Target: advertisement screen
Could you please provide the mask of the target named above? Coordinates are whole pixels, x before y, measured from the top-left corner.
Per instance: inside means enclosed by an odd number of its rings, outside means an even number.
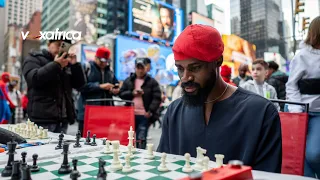
[[[93,45],[89,45],[83,44],[81,46],[81,62],[84,63],[90,61],[94,61],[95,59],[96,49],[97,51],[98,46]]]
[[[224,62],[232,62],[233,64],[234,76],[238,75],[238,69],[240,65],[240,64],[244,63],[249,65],[249,67],[256,58],[256,54],[255,56],[256,50],[256,46],[243,39],[238,36],[234,35],[222,35],[222,37],[224,45],[224,52],[223,54]]]
[[[151,36],[156,39],[166,41],[173,42],[177,36],[181,33],[183,27],[182,24],[182,10],[161,2],[154,0],[129,0],[129,33],[133,34],[138,36],[143,35]]]
[[[96,13],[97,4],[97,0],[70,0],[70,11],[71,17],[69,23],[70,30],[80,31],[82,39],[87,43],[93,43],[96,41],[97,37],[97,30],[95,26],[95,20],[97,16]]]
[[[122,36],[118,36],[116,40],[116,48],[115,52],[116,56],[115,63],[115,73],[118,80],[122,81],[129,77],[131,73],[135,72],[135,59],[138,57],[149,57],[151,60],[151,69],[149,73],[154,78],[162,85],[175,85],[179,79],[172,51],[171,47],[161,46],[131,38]]]
[[[0,7],[4,7],[5,5],[5,0],[0,0]]]
[[[214,20],[199,14],[194,12],[192,12],[191,16],[192,20],[192,24],[200,24],[207,25],[213,27],[214,27]]]

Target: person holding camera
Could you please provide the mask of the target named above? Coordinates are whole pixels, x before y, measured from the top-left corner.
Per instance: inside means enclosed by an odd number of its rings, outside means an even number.
[[[142,143],[140,148],[145,149],[146,145],[146,140],[148,132],[149,125],[149,121],[153,119],[153,117],[158,115],[158,110],[160,106],[161,102],[161,96],[162,94],[158,82],[153,78],[147,74],[146,65],[144,58],[137,58],[136,60],[135,73],[133,74],[124,81],[122,86],[120,90],[120,98],[125,100],[134,101],[136,139]]]
[[[84,119],[84,115],[86,100],[91,99],[112,99],[112,96],[118,95],[120,90],[118,81],[115,76],[113,71],[111,69],[110,64],[111,60],[110,57],[111,53],[109,49],[104,47],[99,47],[96,52],[95,59],[94,61],[86,62],[83,66],[87,82],[86,85],[79,89],[79,91],[81,94],[78,100],[77,107],[78,111],[77,118],[79,124],[78,129],[83,135]],[[95,102],[90,102],[90,105],[110,106],[114,105],[112,101],[99,101]]]
[[[77,62],[76,55],[68,52],[69,48],[72,46],[70,40],[50,40],[48,44],[48,50],[43,50],[39,52],[31,52],[24,61],[22,68],[23,74],[28,86],[28,103],[27,112],[30,120],[38,125],[52,132],[59,133],[62,131],[65,133],[67,132],[68,124],[73,124],[76,118],[75,109],[71,93],[73,88],[81,88],[85,83],[83,72],[80,63]]]

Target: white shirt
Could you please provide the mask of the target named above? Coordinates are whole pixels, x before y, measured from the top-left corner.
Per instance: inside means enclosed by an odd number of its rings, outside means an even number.
[[[299,79],[316,78],[320,78],[320,49],[315,49],[308,45],[304,44],[301,50],[293,59],[290,64],[290,73],[288,81],[286,85],[286,89],[287,99],[290,101],[308,103],[310,107],[308,111],[315,112],[320,112],[320,95],[309,95],[301,94],[299,90],[298,83]],[[301,106],[293,105],[289,105],[288,108],[290,112],[303,112],[303,107]]]

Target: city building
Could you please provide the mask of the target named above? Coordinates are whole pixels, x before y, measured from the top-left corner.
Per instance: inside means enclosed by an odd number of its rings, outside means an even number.
[[[4,30],[5,30],[4,26],[1,25],[4,25],[6,20],[4,19],[6,18],[0,18],[0,25],[1,23],[0,30],[0,66],[3,65],[4,61],[4,42],[5,36],[4,38],[5,33]],[[0,7],[0,17],[5,17],[5,9],[4,7]]]
[[[210,3],[212,4],[207,4],[206,6],[208,10],[208,17],[214,20],[214,27],[219,30],[220,33],[222,34],[226,34],[226,28],[225,13],[223,8],[218,5],[214,2]]]
[[[285,46],[284,34],[282,9],[281,4],[281,0],[258,0],[260,1],[252,0],[230,0],[231,18],[231,33],[239,36],[243,38],[251,43],[255,44],[257,48],[256,54],[258,58],[264,58],[264,52],[269,52],[280,53],[284,58],[288,58],[287,57]]]

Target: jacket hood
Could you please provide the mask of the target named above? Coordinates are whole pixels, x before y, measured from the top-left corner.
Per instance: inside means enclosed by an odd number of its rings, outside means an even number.
[[[320,49],[316,49],[311,46],[307,44],[303,41],[299,44],[299,48],[301,49],[305,49],[311,53],[314,54],[320,55]]]

